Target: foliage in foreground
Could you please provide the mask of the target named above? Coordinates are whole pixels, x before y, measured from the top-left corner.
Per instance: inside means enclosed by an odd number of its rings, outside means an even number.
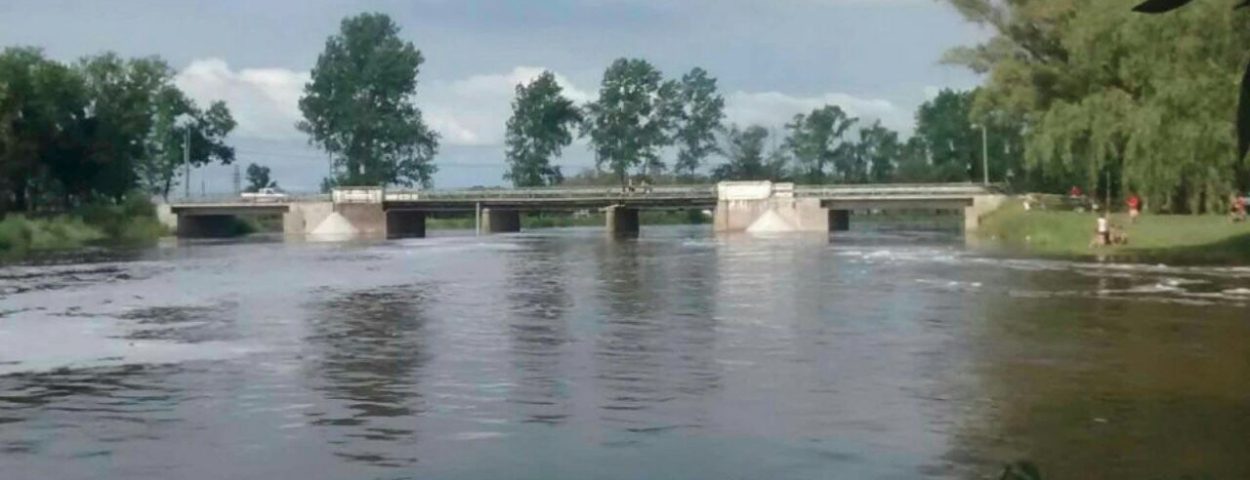
[[[40,218],[28,217],[22,214],[9,214],[0,221],[0,253],[21,255],[29,252],[65,250],[103,243],[126,245],[146,245],[169,232],[157,219],[152,204],[139,197],[128,199],[120,205],[92,205],[79,208],[72,213]]]

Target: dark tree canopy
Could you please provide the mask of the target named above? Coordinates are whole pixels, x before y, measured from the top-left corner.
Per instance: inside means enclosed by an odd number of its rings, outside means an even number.
[[[427,127],[415,102],[419,69],[424,59],[414,45],[399,38],[399,28],[388,16],[381,14],[363,14],[343,20],[340,32],[330,37],[312,72],[311,82],[306,85],[300,107],[305,119],[297,126],[309,135],[312,142],[331,154],[339,171],[334,183],[345,185],[431,185],[436,167],[432,161],[438,147],[438,135]]]
[[[190,164],[199,166],[211,162],[231,163],[235,152],[224,141],[235,124],[225,104],[217,103],[202,112],[173,85],[173,71],[159,58],[124,59],[112,53],[89,57],[70,66],[46,59],[37,48],[10,48],[0,52],[0,210],[27,210],[41,207],[63,209],[94,201],[120,202],[126,194],[138,189],[167,195],[185,163],[183,145],[190,137]],[[174,124],[177,117],[185,119],[182,124]]]
[[[665,82],[660,71],[645,60],[621,58],[615,61],[604,73],[598,100],[588,105],[585,110],[586,120],[583,124],[583,134],[588,135],[599,167],[607,166],[625,185],[630,169],[641,166],[652,169],[661,166],[660,149],[670,143],[672,102],[677,88],[675,82]]]
[[[695,68],[682,77],[678,92],[675,142],[678,148],[677,159],[674,165],[674,170],[678,175],[693,176],[706,158],[718,152],[716,133],[723,126],[725,100],[718,92],[716,79],[709,76],[707,72],[700,68]]]
[[[277,188],[277,182],[271,179],[271,171],[269,167],[251,163],[246,170],[246,177],[248,185],[244,191],[254,193],[266,188]]]
[[[506,144],[506,155],[510,169],[503,177],[518,187],[532,187],[554,185],[563,182],[563,175],[559,167],[551,164],[554,159],[560,157],[562,149],[572,142],[574,129],[582,120],[581,113],[571,100],[564,97],[562,89],[551,72],[544,72],[530,84],[516,86],[516,97],[512,104],[513,114],[507,123]]]
[[[829,181],[844,181],[851,172],[854,159],[853,144],[846,136],[857,121],[839,107],[828,105],[814,110],[810,113],[796,115],[791,123],[785,126],[790,134],[786,141],[786,148],[796,163],[796,176],[803,181],[813,183],[821,183]]]
[[[769,130],[756,124],[741,130],[737,125],[732,125],[724,133],[724,145],[720,150],[726,159],[726,163],[719,165],[713,170],[712,178],[718,181],[731,180],[778,180],[783,179],[786,159],[777,152],[766,153]]]

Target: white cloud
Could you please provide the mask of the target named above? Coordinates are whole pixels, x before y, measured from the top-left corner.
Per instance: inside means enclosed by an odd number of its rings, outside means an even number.
[[[238,137],[277,140],[304,139],[294,126],[302,117],[298,108],[298,100],[309,77],[307,72],[273,68],[233,70],[224,60],[209,58],[194,61],[176,76],[176,84],[201,105],[217,100],[225,100],[239,124],[235,133]],[[418,93],[418,101],[430,126],[442,135],[444,146],[497,146],[502,144],[516,85],[530,82],[544,71],[543,67],[519,66],[505,73],[475,75],[455,81],[431,81]],[[780,127],[797,115],[825,105],[839,105],[851,115],[869,121],[880,119],[887,126],[904,131],[910,131],[910,112],[904,112],[891,102],[883,99],[864,98],[844,93],[828,93],[811,96],[794,96],[779,92],[753,92],[737,91],[726,95],[726,121],[743,125],[758,124],[770,127]],[[595,99],[594,90],[577,86],[566,77],[556,73],[557,80],[564,89],[565,95],[580,105]]]
[[[238,124],[235,134],[243,137],[269,139],[303,138],[293,125],[302,118],[298,108],[298,101],[309,73],[282,69],[252,69],[232,70],[226,62],[220,59],[211,58],[196,60],[176,75],[175,84],[202,107],[213,101],[221,100],[226,102]]]
[[[726,96],[726,113],[728,122],[744,125],[756,124],[769,127],[779,127],[790,121],[796,114],[805,113],[826,105],[835,105],[840,107],[853,117],[857,117],[866,122],[881,120],[884,125],[897,130],[909,130],[908,113],[904,113],[889,100],[864,98],[844,93],[829,93],[813,96],[793,96],[777,92],[765,92],[755,93],[739,91]]]
[[[506,73],[476,75],[450,82],[431,82],[426,90],[419,93],[418,102],[432,127],[441,133],[445,142],[450,145],[489,146],[501,145],[504,138],[506,120],[511,115],[511,105],[517,84],[530,83],[547,69],[541,67],[519,66]],[[564,95],[579,104],[592,100],[592,93],[578,88],[565,77],[557,73],[555,78],[564,90]]]

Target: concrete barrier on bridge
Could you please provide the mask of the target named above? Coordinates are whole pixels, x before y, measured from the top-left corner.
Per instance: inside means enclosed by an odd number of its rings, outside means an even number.
[[[828,210],[822,207],[820,199],[812,198],[795,198],[793,183],[775,183],[767,181],[751,182],[721,182],[717,188],[717,204],[714,221],[714,229],[718,232],[744,232],[767,233],[800,232],[828,232],[830,220]]]

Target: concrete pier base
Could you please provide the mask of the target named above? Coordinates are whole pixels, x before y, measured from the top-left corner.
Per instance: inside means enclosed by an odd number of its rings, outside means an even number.
[[[393,210],[386,212],[387,232],[387,238],[422,238],[426,236],[426,213],[421,211]]]
[[[514,210],[497,210],[489,208],[483,208],[481,212],[479,227],[479,234],[513,233],[521,231],[521,212]]]
[[[610,237],[617,238],[634,238],[638,237],[640,230],[639,210],[617,206],[614,206],[605,208],[606,224],[607,232]]]
[[[850,210],[829,210],[829,229],[832,231],[850,231]]]

